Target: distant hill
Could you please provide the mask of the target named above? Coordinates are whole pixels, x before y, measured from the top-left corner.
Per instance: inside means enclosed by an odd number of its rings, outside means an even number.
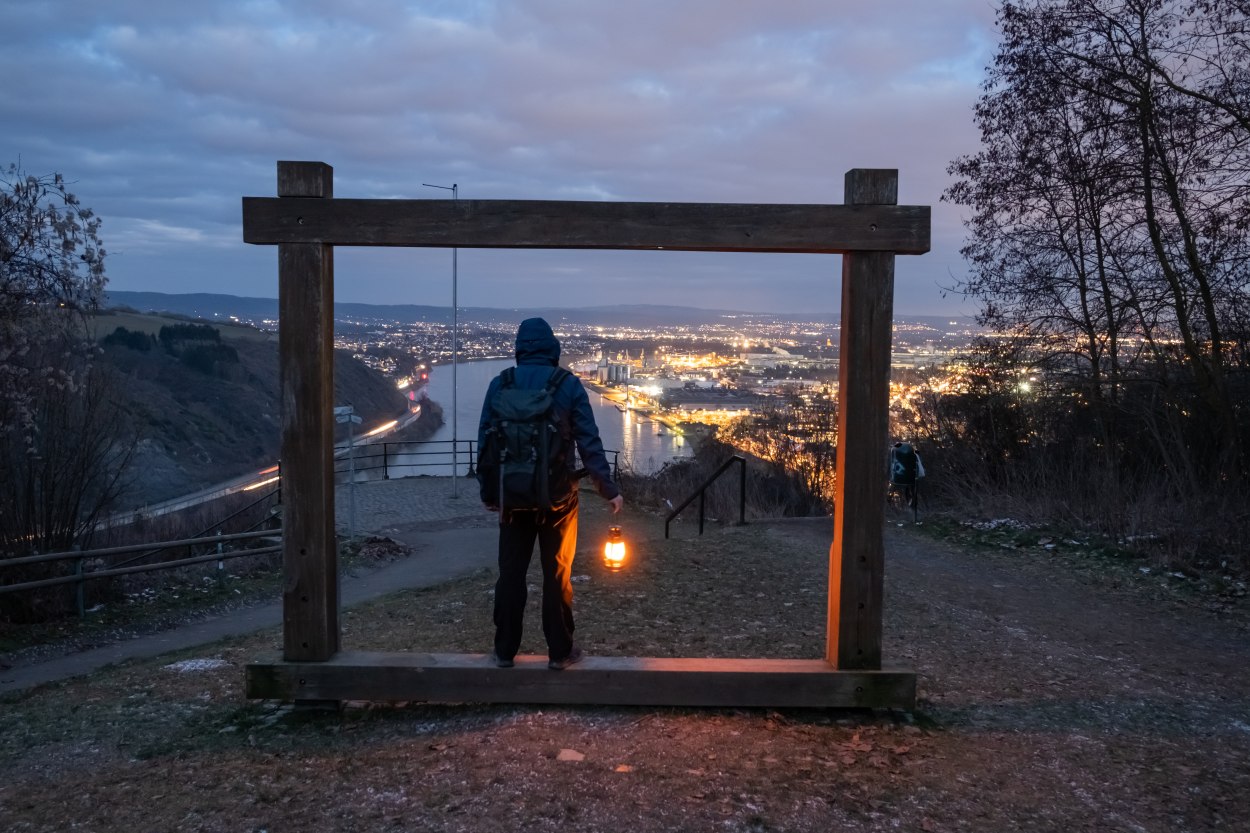
[[[555,323],[614,326],[660,326],[682,324],[692,325],[722,323],[728,320],[786,321],[834,324],[840,319],[838,314],[780,314],[658,305],[633,304],[576,308],[514,308],[460,307],[460,319],[466,321],[515,323],[527,317],[542,316]],[[206,293],[172,294],[153,292],[108,291],[106,305],[127,307],[143,312],[166,312],[214,321],[229,321],[231,317],[254,322],[278,319],[277,300]],[[336,302],[335,317],[394,322],[452,322],[451,307],[406,304],[390,305]],[[968,325],[970,319],[957,316],[906,316],[905,321],[943,326],[953,319]]]
[[[278,318],[277,300],[207,293],[195,293],[177,294],[153,292],[133,292],[108,290],[102,305],[107,308],[118,307],[128,308],[142,313],[167,314],[212,320],[229,320],[234,317],[250,321]]]
[[[170,346],[181,353],[172,355],[157,337],[162,327],[186,326],[186,320],[125,312],[100,314],[92,322],[97,339],[104,340],[120,327],[141,337],[106,345],[102,360],[117,372],[126,410],[138,424],[142,438],[125,507],[133,507],[172,498],[277,462],[281,430],[278,373],[278,346],[276,334],[234,324],[213,324],[220,341],[182,341]],[[405,412],[407,402],[391,381],[343,351],[335,351],[335,403],[351,403],[369,427]]]
[[[462,320],[515,322],[526,317],[541,315],[556,321],[584,324],[637,325],[690,324],[707,323],[749,314],[737,312],[654,305],[623,305],[585,308],[505,308],[461,307]],[[107,295],[107,305],[128,307],[143,312],[177,314],[214,321],[235,318],[251,321],[276,320],[278,313],[277,300],[205,293],[175,294],[140,292],[110,291]],[[451,323],[451,307],[406,304],[382,305],[346,302],[335,302],[335,317],[372,320],[409,322],[426,321]]]

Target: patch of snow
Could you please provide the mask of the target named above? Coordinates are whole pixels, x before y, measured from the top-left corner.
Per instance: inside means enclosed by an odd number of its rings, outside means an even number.
[[[211,659],[191,659],[180,661],[164,666],[164,669],[174,671],[180,673],[192,673],[219,669],[231,665],[225,659],[213,658]]]
[[[1026,530],[1030,528],[1030,525],[1021,521],[1011,518],[1000,518],[983,521],[968,521],[962,522],[966,525],[979,530],[989,531],[1001,529],[1020,530]]]

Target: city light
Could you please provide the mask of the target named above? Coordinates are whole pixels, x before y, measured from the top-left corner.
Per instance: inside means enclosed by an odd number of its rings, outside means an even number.
[[[274,483],[281,479],[279,475],[262,481],[259,481],[250,485],[243,487],[243,491],[252,491]]]
[[[564,362],[632,431],[647,430],[674,438],[672,448],[696,446],[703,437],[713,435],[787,466],[804,456],[827,454],[836,444],[836,409],[840,326],[835,320],[759,314],[709,315],[692,309],[694,320],[683,323],[648,323],[640,316],[618,320],[585,314],[564,317],[552,326],[560,335]],[[461,322],[459,334],[444,318],[409,322],[360,320],[351,326],[336,324],[335,344],[396,381],[411,398],[426,388],[430,367],[451,364],[454,356],[463,361],[512,359],[517,320],[474,320]],[[892,324],[890,403],[892,424],[899,430],[915,433],[922,424],[924,410],[942,397],[960,395],[986,383],[967,365],[966,358],[979,329],[943,318],[931,322],[896,318]],[[768,442],[751,438],[751,431],[776,433]],[[373,429],[365,438],[390,430],[393,424]],[[1022,380],[1035,387],[1041,383],[1027,375]],[[777,424],[776,414],[790,415]]]
[[[361,439],[378,435],[386,432],[394,428],[398,424],[398,420],[392,420],[385,423],[361,435]]]

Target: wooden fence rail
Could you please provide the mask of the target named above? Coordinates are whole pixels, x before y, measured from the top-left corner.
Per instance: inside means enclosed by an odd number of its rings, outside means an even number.
[[[0,585],[0,594],[22,591],[137,573],[175,568],[213,561],[281,552],[281,544],[271,546],[214,553],[154,563],[80,572],[73,575]],[[163,542],[154,542],[92,550],[64,552],[0,560],[0,568],[11,567],[62,560],[75,560],[82,563],[89,559],[156,547],[166,549],[178,546],[211,545],[240,540],[281,537],[282,531],[277,529]]]

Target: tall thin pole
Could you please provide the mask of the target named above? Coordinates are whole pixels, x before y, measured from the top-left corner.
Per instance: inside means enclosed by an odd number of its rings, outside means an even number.
[[[453,442],[452,461],[453,498],[458,496],[458,351],[458,249],[453,247],[452,292],[453,330],[452,335],[453,378],[452,405]],[[458,184],[454,183],[451,187],[424,183],[423,186],[452,191],[453,202],[458,202]]]
[[[354,447],[354,429],[355,420],[351,417],[355,414],[352,408],[347,421],[348,429],[349,473],[349,523],[348,528],[349,532],[348,539],[354,543],[355,535],[356,505],[355,497],[356,483]]]

